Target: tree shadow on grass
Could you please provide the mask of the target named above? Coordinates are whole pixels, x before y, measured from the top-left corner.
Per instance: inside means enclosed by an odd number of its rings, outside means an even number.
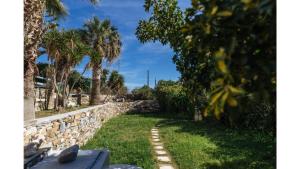
[[[175,115],[166,114],[158,113],[134,113],[144,117],[155,118],[159,118],[160,120],[157,124],[161,129],[165,128],[174,127],[174,132],[188,134],[205,138],[215,145],[216,145],[216,149],[200,149],[204,152],[216,160],[214,161],[209,161],[204,163],[205,168],[214,169],[224,169],[255,168],[259,169],[272,168],[276,168],[276,143],[275,138],[264,133],[258,132],[253,130],[237,129],[230,129],[226,127],[215,121],[208,121],[194,122],[188,119],[183,119]]]

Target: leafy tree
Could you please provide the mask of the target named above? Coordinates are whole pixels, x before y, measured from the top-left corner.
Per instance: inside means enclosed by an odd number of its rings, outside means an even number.
[[[196,106],[203,97],[206,90],[209,94],[209,98],[203,110],[203,115],[208,115],[209,112],[213,112],[217,119],[224,118],[228,118],[232,124],[235,114],[241,116],[243,111],[249,106],[257,103],[264,102],[268,104],[275,105],[276,88],[276,2],[271,0],[257,1],[259,0],[228,0],[224,1],[208,0],[192,0],[192,7],[187,9],[183,15],[178,7],[176,0],[145,0],[145,10],[151,12],[151,16],[148,20],[140,22],[136,33],[138,38],[143,42],[158,40],[164,44],[169,44],[174,50],[176,55],[172,58],[181,74],[181,79],[188,95]]]
[[[102,63],[105,58],[108,62],[112,62],[119,56],[121,49],[121,44],[120,37],[118,33],[116,28],[112,26],[109,20],[105,20],[102,22],[96,17],[94,17],[85,24],[84,25],[84,29],[82,32],[84,41],[88,44],[90,48],[89,55],[91,59],[90,65],[91,65],[93,73],[92,78],[92,87],[90,105],[100,104],[101,100],[100,99],[100,87],[101,81]]]

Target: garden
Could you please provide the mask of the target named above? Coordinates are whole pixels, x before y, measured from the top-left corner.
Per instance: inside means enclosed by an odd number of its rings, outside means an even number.
[[[62,1],[25,0],[24,13],[24,121],[33,122],[41,117],[54,116],[58,114],[70,113],[75,117],[67,117],[70,125],[63,118],[56,121],[44,131],[45,135],[37,137],[50,140],[51,145],[55,142],[57,148],[64,141],[53,141],[55,137],[63,136],[70,126],[75,130],[74,134],[66,133],[78,138],[72,138],[72,144],[80,144],[80,150],[110,149],[110,163],[135,165],[147,169],[272,169],[276,168],[276,2],[272,0],[228,0],[224,1],[208,0],[191,0],[188,7],[183,8],[177,0],[144,0],[142,12],[148,17],[139,18],[130,31],[115,26],[116,21],[102,16],[93,15],[83,22],[76,25],[64,27],[59,25],[64,23],[61,19],[69,14]],[[127,79],[141,81],[136,66],[147,67],[141,62],[135,62],[135,52],[127,63],[130,70],[125,70],[115,63],[130,44],[141,45],[154,42],[167,47],[172,51],[172,63],[180,77],[176,80],[171,80],[165,77],[150,85],[148,70],[147,84],[132,87],[132,83],[128,83]],[[142,100],[150,100],[160,106],[158,111],[149,112],[133,111],[119,113],[113,110],[121,110],[117,106],[136,103]],[[87,131],[96,131],[87,142],[79,142],[84,135],[80,128],[90,120]],[[109,105],[108,102],[113,102],[115,107],[111,108],[114,113],[107,113],[105,109],[91,110],[100,105]],[[93,10],[102,9],[100,1],[90,0],[89,5],[94,6]],[[123,32],[134,32],[134,37],[122,36]],[[47,58],[44,64],[36,61],[41,57]],[[80,110],[88,107],[91,112],[80,112]],[[146,60],[149,66],[155,57]],[[101,113],[106,114],[108,121],[101,117]],[[83,114],[73,114],[74,110]],[[164,63],[160,63],[160,67],[165,67]],[[144,51],[132,48],[129,50]],[[130,39],[136,40],[133,44]],[[100,123],[94,123],[95,119]]]

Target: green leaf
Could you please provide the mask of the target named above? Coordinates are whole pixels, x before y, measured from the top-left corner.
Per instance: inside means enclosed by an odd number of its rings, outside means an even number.
[[[221,97],[224,92],[223,90],[219,92],[212,96],[211,99],[210,104],[211,106],[214,105],[217,100]]]
[[[230,85],[228,87],[230,91],[234,94],[243,94],[246,92],[241,88],[234,87]]]
[[[214,113],[218,121],[219,119],[220,121],[221,116],[221,112],[218,106],[215,106]]]
[[[228,105],[232,107],[236,107],[238,103],[236,99],[232,97],[229,97],[227,100]]]
[[[217,63],[217,65],[220,71],[225,74],[228,72],[227,67],[224,61],[225,60],[219,60]]]
[[[224,10],[226,11],[221,11],[217,13],[217,16],[226,17],[232,16],[232,12],[228,10]]]
[[[229,95],[229,92],[225,92],[222,96],[220,100],[220,104],[221,112],[224,112],[224,106]]]
[[[217,14],[216,13],[218,10],[218,6],[214,6],[211,12],[211,15]]]

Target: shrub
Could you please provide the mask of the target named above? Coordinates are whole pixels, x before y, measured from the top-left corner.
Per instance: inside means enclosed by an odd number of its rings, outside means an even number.
[[[193,112],[191,104],[188,97],[185,92],[182,85],[177,82],[171,81],[164,81],[162,80],[158,82],[158,84],[155,89],[155,94],[160,106],[161,110],[165,112],[172,113],[181,113],[183,112],[190,114],[188,115],[192,115],[189,113]]]
[[[140,88],[136,88],[132,90],[132,93],[133,97],[132,95],[133,100],[150,100],[154,99],[153,89],[152,89],[148,86],[144,85],[146,86],[144,86]]]

